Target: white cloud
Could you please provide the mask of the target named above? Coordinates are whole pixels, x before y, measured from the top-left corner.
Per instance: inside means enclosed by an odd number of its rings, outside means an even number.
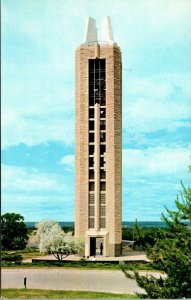
[[[66,169],[70,170],[74,170],[74,164],[75,156],[73,155],[67,155],[63,156],[59,162],[60,163],[65,166],[66,166]]]
[[[74,125],[75,49],[82,41],[86,15],[90,15],[96,18],[99,32],[102,16],[111,15],[115,41],[121,46],[123,58],[123,68],[132,70],[123,73],[123,141],[133,144],[132,140],[147,145],[159,143],[157,147],[144,150],[138,149],[123,149],[123,156],[124,169],[123,173],[124,181],[134,185],[128,195],[128,199],[132,217],[139,214],[137,207],[142,208],[141,216],[146,215],[150,219],[149,204],[154,209],[158,204],[154,203],[154,198],[163,201],[160,192],[165,185],[164,178],[176,175],[177,182],[186,170],[189,163],[189,148],[172,147],[166,138],[166,147],[160,146],[162,141],[155,137],[154,141],[145,134],[165,130],[172,133],[178,128],[190,126],[188,119],[190,115],[190,74],[186,74],[188,70],[190,56],[191,4],[190,0],[150,0],[130,1],[126,0],[114,1],[109,0],[97,1],[82,0],[76,1],[51,0],[41,1],[36,0],[26,1],[2,1],[2,8],[2,140],[3,146],[17,145],[21,143],[32,146],[51,141],[58,141],[71,146],[74,141]],[[43,214],[49,216],[53,214],[59,216],[60,220],[73,218],[73,209],[70,205],[73,199],[73,190],[66,177],[55,174],[46,174],[39,171],[22,168],[3,166],[3,207],[19,207],[32,220]],[[74,155],[65,155],[60,161],[67,176],[74,166]],[[157,181],[154,189],[151,178],[160,179],[160,185]],[[150,190],[145,200],[141,200],[146,193],[145,184]],[[62,207],[63,201],[65,206],[63,214]],[[148,200],[145,211],[144,204]],[[128,142],[127,137],[133,139]],[[173,183],[169,180],[169,186]],[[142,181],[145,177],[147,182]],[[160,212],[156,210],[159,217]]]
[[[38,66],[34,73],[25,68],[20,70],[17,70],[15,65],[11,64],[8,72],[12,80],[7,80],[4,74],[3,81],[3,87],[2,92],[3,96],[2,105],[2,143],[3,147],[8,147],[15,144],[23,143],[31,146],[43,143],[49,141],[59,141],[68,145],[73,143],[74,139],[74,91],[68,83],[61,84],[62,80],[57,82],[53,85],[50,84],[53,80],[50,66],[45,68]],[[55,78],[59,74],[55,72]]]
[[[73,203],[74,205],[74,197],[69,195],[54,195],[56,194],[50,195],[36,195],[12,193],[4,193],[2,199],[2,213],[10,212],[14,212],[23,215],[26,221],[38,221],[42,219],[62,221],[70,221],[74,220]]]
[[[3,139],[2,147],[8,147],[13,145],[17,145],[23,143],[29,146],[32,146],[48,142],[49,141],[59,141],[67,145],[71,145],[74,140],[74,123],[73,119],[69,118],[68,119],[63,117],[54,115],[46,118],[46,119],[39,116],[35,116],[30,119],[30,116],[26,118],[17,114],[10,112],[2,118],[3,125],[2,132],[2,141]]]
[[[180,100],[179,97],[189,98],[191,90],[190,83],[191,73],[187,72],[182,73],[182,72],[178,73],[174,72],[169,72],[164,69],[162,72],[156,73],[151,76],[139,77],[134,77],[132,76],[126,80],[126,84],[124,88],[125,95],[137,95],[145,97],[149,97],[149,99],[156,99],[161,101],[167,98],[169,101],[174,102],[178,96],[178,100]],[[175,96],[175,98],[172,99],[172,96]]]
[[[99,27],[100,19],[105,15],[110,15],[115,25],[114,28],[118,29],[119,19],[124,25],[117,31],[129,34],[129,29],[139,29],[143,33],[148,33],[148,29],[153,32],[162,33],[162,28],[165,32],[168,28],[173,34],[177,34],[175,28],[182,26],[185,27],[189,25],[190,9],[190,1],[188,0],[177,1],[179,0],[167,1],[163,0],[157,1],[147,1],[143,0],[138,2],[125,0],[115,1],[106,0],[102,1],[91,1],[91,6],[89,6],[89,1],[87,0],[77,1],[47,1],[44,3],[34,0],[30,2],[22,2],[22,7],[19,3],[12,9],[6,9],[6,4],[2,5],[4,23],[16,26],[25,33],[31,37],[38,38],[38,31],[43,31],[43,38],[46,37],[45,33],[49,32],[49,38],[54,37],[53,32],[57,32],[57,36],[65,36],[65,33],[74,28],[76,28],[71,35],[67,35],[67,40],[72,38],[73,35],[77,34],[77,27],[80,26],[80,30],[84,30],[82,20],[85,24],[85,17],[91,15],[95,17],[98,22],[98,27]],[[142,37],[139,33],[140,38]]]
[[[141,177],[142,176],[155,176],[174,175],[178,175],[180,180],[182,175],[186,173],[188,169],[188,165],[190,164],[190,156],[191,152],[189,148],[165,148],[159,146],[159,147],[144,149],[146,150],[136,149],[123,149],[123,175],[124,179]]]
[[[74,91],[71,91],[71,86],[66,85],[62,90],[59,84],[56,88],[47,90],[45,85],[49,83],[49,80],[39,83],[33,88],[34,81],[32,80],[26,87],[22,85],[20,81],[15,80],[15,84],[7,83],[2,92],[6,96],[2,104],[2,143],[3,147],[23,143],[31,146],[49,141],[60,141],[66,144],[73,144],[74,140]],[[125,91],[123,99],[123,129],[127,133],[137,135],[138,140],[141,133],[153,132],[162,129],[170,131],[180,127],[191,127],[187,120],[190,116],[190,100],[188,96],[190,92],[190,87],[188,86],[189,76],[179,76],[162,74],[155,79],[147,78],[149,79],[132,78],[129,83],[129,86],[124,87]],[[177,89],[181,91],[178,95]],[[41,90],[45,90],[44,94]]]
[[[2,190],[8,193],[12,192],[17,193],[17,192],[22,193],[27,193],[25,194],[32,193],[38,195],[38,193],[55,193],[64,192],[67,188],[67,187],[57,174],[49,174],[43,173],[35,169],[30,169],[21,167],[2,165]]]
[[[157,131],[163,129],[169,131],[175,130],[180,127],[191,127],[187,120],[191,117],[190,104],[190,95],[191,89],[189,84],[191,76],[187,75],[167,74],[166,73],[157,75],[157,78],[147,78],[143,79],[137,78],[131,78],[128,86],[125,87],[123,108],[123,129],[127,132],[133,134],[147,133]]]
[[[2,165],[2,212],[17,212],[23,215],[26,221],[36,221],[42,218],[51,219],[56,219],[59,221],[68,221],[74,219],[73,213],[74,197],[74,188],[73,183],[66,172],[61,176],[55,173],[45,173],[35,169],[20,167]]]
[[[3,23],[2,30],[3,34],[2,53],[2,96],[3,100],[2,109],[3,124],[2,133],[2,145],[7,146],[22,143],[32,146],[49,141],[60,141],[66,144],[72,144],[74,140],[74,73],[75,49],[82,41],[85,22],[85,17],[90,14],[96,18],[99,29],[103,15],[111,15],[114,31],[114,35],[121,46],[124,55],[123,64],[126,68],[129,62],[133,66],[135,60],[141,64],[147,59],[144,53],[145,49],[151,55],[150,45],[159,44],[159,53],[169,43],[173,44],[176,50],[176,43],[182,45],[182,41],[188,41],[190,30],[190,1],[152,1],[128,1],[124,0],[120,1],[92,1],[90,6],[87,0],[77,1],[74,6],[72,1],[47,1],[43,4],[39,1],[14,1],[12,8],[4,1],[2,7]],[[169,103],[169,96],[173,89],[174,82],[179,83],[185,88],[184,79],[172,77],[168,79],[162,73],[155,79],[126,78],[124,73],[124,82],[123,86],[125,90],[123,119],[124,129],[129,130],[136,134],[140,131],[148,132],[165,128],[170,130],[183,124],[177,119],[188,115],[188,106],[183,96],[178,103]],[[166,67],[165,61],[157,61],[157,64]],[[14,56],[10,54],[10,48],[14,48]],[[189,90],[186,95],[191,95]],[[186,82],[190,82],[190,78]]]
[[[157,131],[163,129],[169,131],[175,130],[179,127],[190,127],[190,123],[186,120],[190,118],[189,106],[185,103],[179,104],[176,103],[172,104],[167,101],[163,101],[162,103],[157,102],[157,99],[149,100],[142,98],[138,99],[132,104],[124,108],[123,115],[123,129],[129,132],[134,133],[134,132],[138,133],[145,132],[145,133]],[[186,122],[181,122],[178,120],[184,120],[184,118]]]
[[[165,212],[165,206],[172,210],[176,209],[175,204],[176,195],[182,190],[180,180],[183,180],[184,185],[186,186],[190,185],[190,175],[188,172],[188,165],[190,165],[190,149],[186,148],[167,148],[159,146],[154,148],[148,148],[144,150],[138,149],[124,149],[123,152],[123,220],[135,220],[136,218],[140,221],[151,221],[160,220],[162,212]]]

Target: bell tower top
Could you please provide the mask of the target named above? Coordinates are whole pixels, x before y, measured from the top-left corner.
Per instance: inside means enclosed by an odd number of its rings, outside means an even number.
[[[96,43],[97,41],[97,33],[96,22],[94,18],[90,17],[88,17],[86,21],[86,25],[84,34],[84,38],[83,43]]]
[[[97,33],[96,21],[94,18],[90,17],[87,18],[86,23],[84,35],[83,44],[87,44],[91,43],[91,44],[99,42],[101,43],[114,44],[112,27],[111,24],[111,20],[109,16],[107,16],[102,19],[102,25],[101,29],[102,33],[102,40],[98,42]]]

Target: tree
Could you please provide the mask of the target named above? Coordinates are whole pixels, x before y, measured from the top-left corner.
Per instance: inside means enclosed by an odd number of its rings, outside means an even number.
[[[46,253],[53,254],[58,260],[62,260],[69,255],[79,253],[82,248],[82,244],[80,241],[76,241],[73,236],[71,232],[65,233],[61,227],[56,222],[52,221],[40,221],[36,226],[37,230],[34,236],[34,240],[36,243],[41,253]]]
[[[11,213],[5,213],[1,218],[1,237],[2,249],[5,250],[11,250],[24,249],[26,246],[28,238],[27,232],[27,228],[24,222],[24,217],[19,214]]]
[[[153,261],[158,269],[164,271],[167,275],[166,277],[162,276],[158,279],[152,276],[148,277],[142,276],[135,272],[135,277],[140,287],[145,288],[147,295],[139,295],[140,297],[155,298],[169,298],[173,299],[182,298],[191,298],[191,187],[186,188],[182,183],[182,192],[177,197],[175,202],[177,210],[173,211],[166,208],[168,215],[162,215],[163,220],[165,221],[169,229],[165,239],[156,241],[156,244],[148,249],[148,255]]]
[[[123,228],[122,232],[122,236],[123,240],[132,240],[134,241],[133,248],[135,250],[142,250],[146,251],[149,246],[154,246],[157,240],[163,239],[166,237],[167,229],[166,227],[140,227],[136,219],[135,225],[131,228]]]

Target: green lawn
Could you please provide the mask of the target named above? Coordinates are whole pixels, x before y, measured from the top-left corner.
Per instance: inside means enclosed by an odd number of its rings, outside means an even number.
[[[113,271],[117,270],[121,270],[121,265],[117,264],[118,265],[106,264],[96,263],[84,265],[85,264],[75,263],[70,263],[65,264],[55,263],[56,264],[50,263],[22,263],[2,262],[1,265],[2,268],[7,268],[5,269],[11,268],[26,269],[24,268],[31,269],[36,269],[49,268],[56,269],[67,269],[94,270],[109,270]],[[127,264],[122,267],[126,270],[133,271],[139,271],[143,270],[152,271],[159,271],[151,265],[137,264]]]
[[[76,291],[71,291],[51,290],[30,289],[2,289],[2,293],[1,296],[8,299],[13,298],[28,298],[26,299],[34,298],[43,299],[41,298],[53,299],[78,298],[130,298],[130,299],[134,298],[138,298],[136,295],[132,294],[118,294],[108,293],[96,292]]]
[[[40,253],[40,252],[35,251],[33,252],[19,252],[21,253],[17,252],[23,257],[23,260],[27,259],[31,259],[36,257],[43,256],[41,255],[45,256],[45,255]]]
[[[27,248],[23,250],[4,251],[1,252],[2,257],[4,255],[15,255],[13,254],[21,255],[23,259],[23,260],[28,259],[30,259],[41,256],[45,256],[45,254],[40,253],[39,250],[31,249],[32,248]]]
[[[109,262],[104,263],[100,262],[86,262],[85,260],[75,261],[67,263],[57,261],[53,262],[48,262],[44,261],[36,263],[27,263],[19,261],[18,262],[13,260],[5,261],[3,260],[1,264],[2,269],[3,268],[70,268],[87,269],[108,270],[121,270],[121,265],[119,264],[112,264]],[[24,260],[27,259],[31,259],[36,257],[40,257],[42,254],[37,250],[31,248],[27,248],[23,250],[7,251],[2,251],[2,259],[4,255],[21,255]],[[127,270],[152,270],[156,268],[152,265],[152,263],[143,264],[139,263],[129,263],[122,266]]]

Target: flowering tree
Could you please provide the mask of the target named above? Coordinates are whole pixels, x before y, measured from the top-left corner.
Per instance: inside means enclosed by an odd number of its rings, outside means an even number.
[[[69,255],[79,253],[82,248],[82,244],[80,241],[76,241],[73,236],[71,232],[65,233],[61,227],[60,228],[59,224],[53,221],[42,221],[35,225],[36,229],[37,228],[36,232],[34,236],[34,241],[37,245],[41,253],[50,253],[54,255],[58,260],[62,260]]]

